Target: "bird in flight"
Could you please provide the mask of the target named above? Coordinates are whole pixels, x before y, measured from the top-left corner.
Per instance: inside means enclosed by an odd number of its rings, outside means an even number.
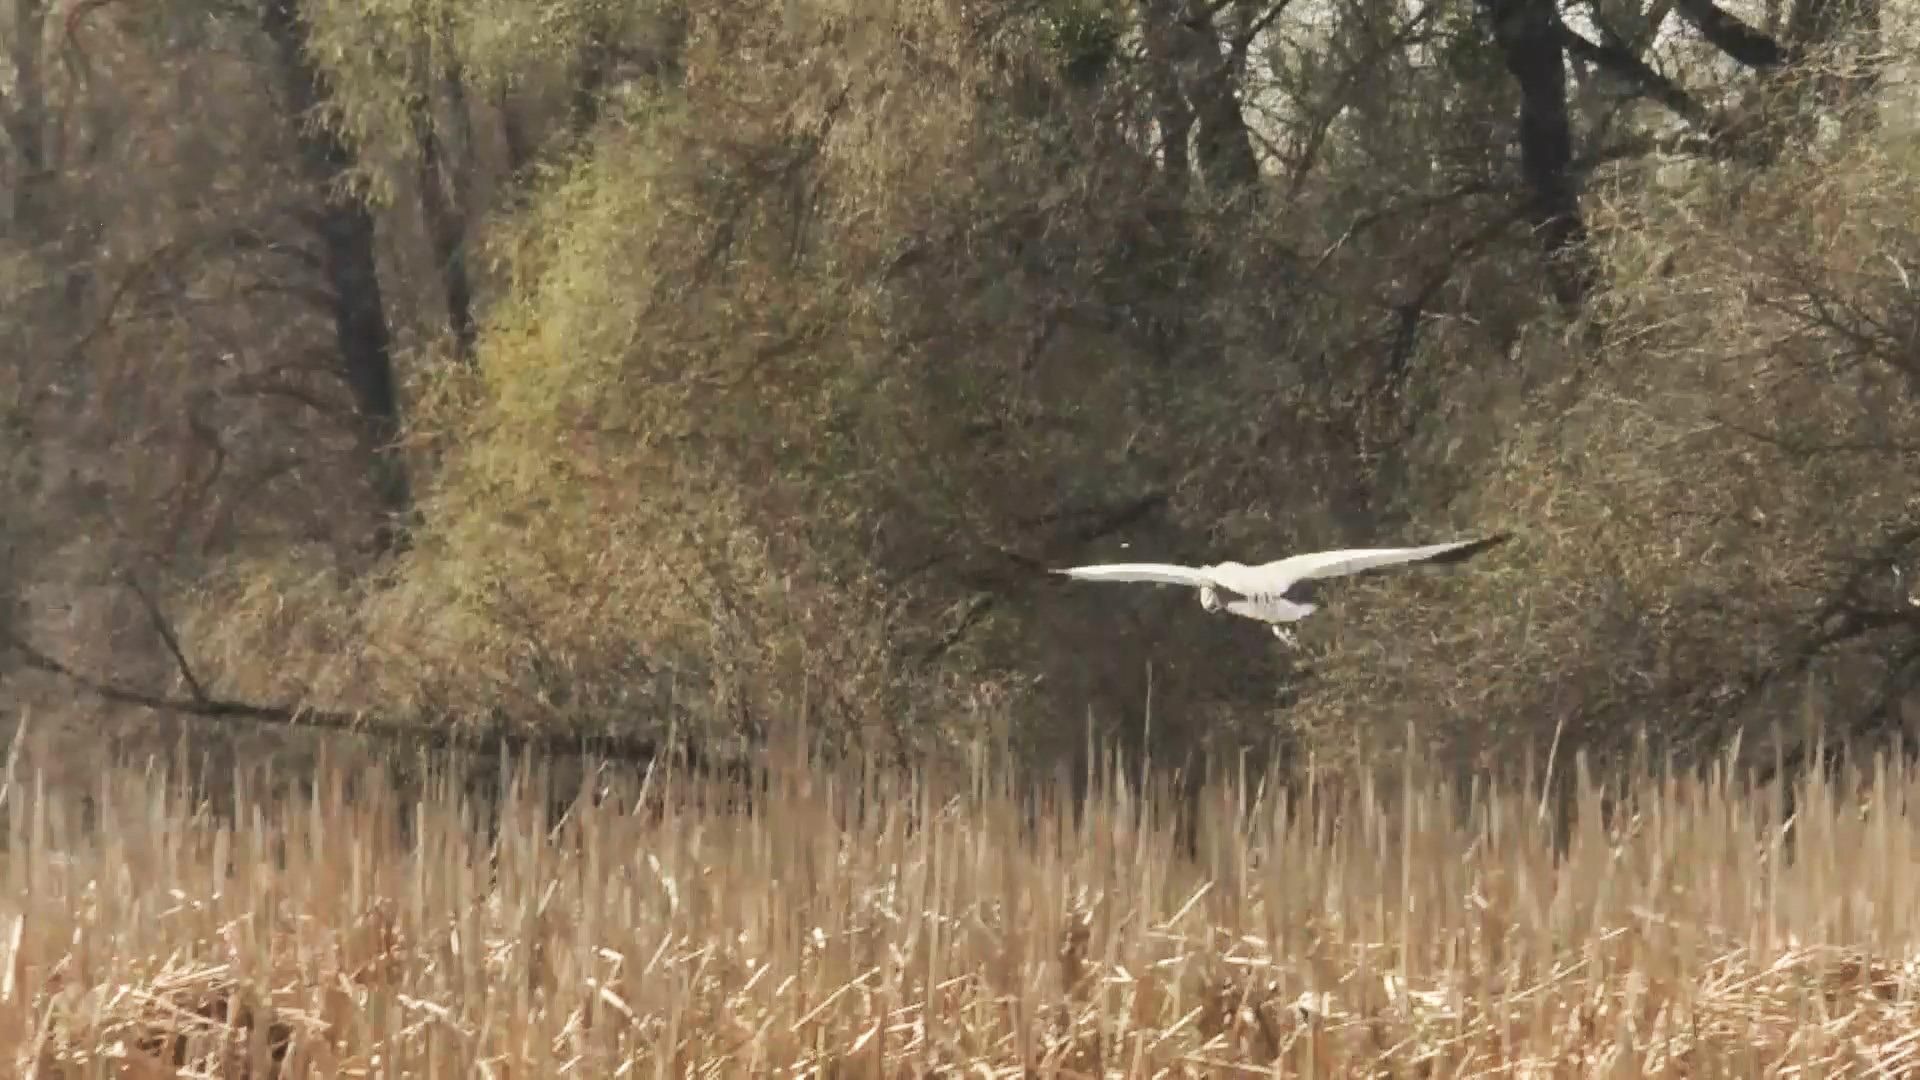
[[[1274,635],[1292,647],[1298,642],[1286,625],[1308,617],[1321,606],[1310,599],[1319,580],[1352,575],[1389,567],[1416,564],[1447,564],[1460,562],[1508,540],[1512,534],[1502,533],[1490,537],[1415,547],[1341,550],[1298,555],[1254,566],[1229,561],[1202,567],[1147,563],[1087,565],[1053,571],[1079,580],[1164,583],[1199,588],[1201,605],[1209,612],[1225,611],[1271,624]]]

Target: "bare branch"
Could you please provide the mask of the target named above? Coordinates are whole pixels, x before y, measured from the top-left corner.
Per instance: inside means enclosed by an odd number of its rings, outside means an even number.
[[[1590,41],[1561,22],[1558,29],[1562,42],[1572,55],[1595,65],[1633,84],[1640,95],[1656,102],[1698,127],[1715,128],[1718,124],[1712,114],[1680,85],[1663,75],[1626,48],[1617,44],[1603,44]]]
[[[925,649],[921,657],[922,662],[930,664],[938,660],[960,642],[993,608],[997,598],[990,594],[977,594],[968,601],[955,624],[936,641]]]
[[[1683,19],[1697,30],[1711,44],[1736,61],[1749,67],[1763,70],[1781,67],[1794,59],[1793,53],[1770,36],[1752,27],[1721,9],[1711,0],[1676,0],[1676,6]]]
[[[123,581],[140,601],[155,632],[159,636],[172,657],[183,680],[187,685],[196,702],[205,704],[209,699],[202,684],[193,673],[176,636],[153,596],[141,585],[136,575],[130,571],[121,575]]]
[[[625,735],[532,731],[495,725],[484,727],[449,724],[404,723],[350,712],[249,703],[222,699],[192,700],[152,694],[87,675],[38,648],[10,630],[0,626],[0,647],[13,651],[26,667],[60,678],[108,702],[205,720],[311,730],[370,737],[437,750],[457,750],[494,755],[563,754],[590,756],[610,761],[642,763],[651,761],[663,751],[655,739]]]
[[[1230,40],[1230,55],[1238,57],[1246,53],[1252,42],[1285,12],[1293,0],[1278,0],[1269,6],[1267,10],[1257,18],[1251,21]]]
[[[1730,432],[1773,447],[1787,454],[1798,456],[1811,456],[1829,454],[1868,453],[1901,454],[1920,453],[1920,443],[1877,439],[1818,442],[1770,432],[1747,426],[1721,416],[1713,416],[1714,422]]]

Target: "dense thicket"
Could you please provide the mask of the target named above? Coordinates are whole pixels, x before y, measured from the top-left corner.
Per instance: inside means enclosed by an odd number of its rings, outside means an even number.
[[[1695,0],[1557,5],[1549,0],[1042,0],[1031,2],[253,0],[224,6],[14,3],[6,30],[3,432],[0,592],[7,699],[81,716],[56,665],[205,713],[218,701],[299,705],[402,722],[679,735],[724,754],[801,723],[830,742],[908,755],[1006,737],[1042,766],[1073,754],[1093,728],[1150,746],[1162,762],[1293,752],[1336,763],[1413,733],[1444,761],[1480,769],[1547,742],[1618,752],[1641,735],[1682,754],[1814,719],[1852,733],[1901,731],[1920,664],[1920,606],[1910,599],[1920,451],[1920,165],[1903,51],[1915,29],[1871,0],[1802,0],[1750,10]],[[1258,561],[1306,546],[1416,543],[1504,528],[1519,539],[1470,571],[1354,582],[1304,628],[1301,654],[1172,590],[1065,585],[1046,567],[1121,557]]]

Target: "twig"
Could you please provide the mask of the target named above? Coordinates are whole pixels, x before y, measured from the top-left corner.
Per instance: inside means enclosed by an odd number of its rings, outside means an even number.
[[[1546,774],[1542,784],[1541,793],[1535,820],[1542,822],[1546,820],[1549,797],[1552,787],[1552,779],[1556,762],[1557,752],[1564,731],[1566,715],[1563,710],[1557,721],[1546,765]]]
[[[1713,415],[1709,418],[1719,426],[1740,436],[1766,444],[1789,454],[1806,455],[1853,453],[1887,453],[1896,454],[1920,452],[1920,443],[1895,440],[1842,440],[1830,442],[1803,441],[1787,435],[1778,435],[1744,425],[1720,415]]]
[[[9,748],[4,769],[4,776],[0,778],[0,807],[4,807],[10,795],[15,778],[20,751],[29,727],[30,713],[22,708]]]
[[[209,699],[203,685],[194,674],[173,631],[152,595],[141,586],[135,574],[130,571],[121,575],[123,581],[140,601],[156,634],[160,637],[173,659],[180,674],[197,702],[206,703]]]
[[[989,594],[977,594],[968,603],[959,620],[936,642],[925,649],[921,658],[923,663],[931,663],[938,660],[960,642],[993,608],[996,598]]]

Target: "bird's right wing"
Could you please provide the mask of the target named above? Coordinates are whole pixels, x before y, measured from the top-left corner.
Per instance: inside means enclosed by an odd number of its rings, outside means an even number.
[[[1275,576],[1295,580],[1317,579],[1343,576],[1391,566],[1425,563],[1448,563],[1461,561],[1511,538],[1505,533],[1481,539],[1404,548],[1358,549],[1315,553],[1291,557],[1272,565],[1271,571]]]
[[[1052,571],[1084,581],[1149,582],[1189,586],[1199,588],[1219,586],[1213,577],[1202,569],[1170,564],[1135,563],[1131,564],[1108,564],[1083,566]]]

